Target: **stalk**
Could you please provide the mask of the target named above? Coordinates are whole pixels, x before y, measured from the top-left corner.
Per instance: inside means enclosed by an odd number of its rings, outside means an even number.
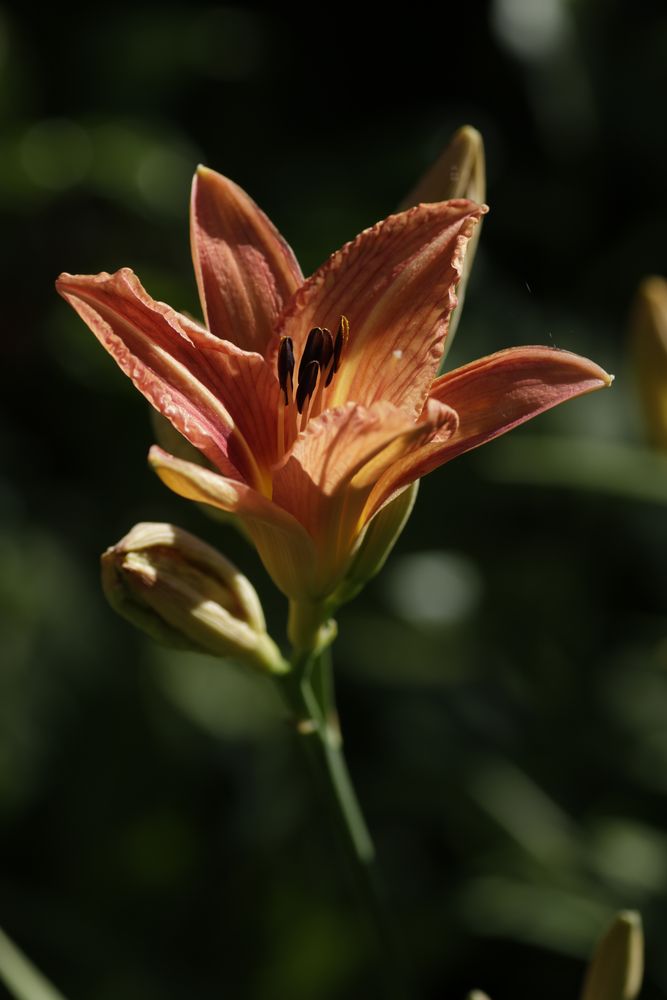
[[[383,996],[388,1000],[409,1000],[410,995],[404,985],[405,972],[400,961],[396,937],[384,903],[384,895],[375,862],[375,849],[351,780],[344,755],[335,707],[330,652],[328,648],[316,655],[303,655],[295,658],[292,671],[276,679],[295,725],[300,744],[307,759],[317,791],[328,813],[346,861],[348,870],[358,898],[376,938],[385,985]]]

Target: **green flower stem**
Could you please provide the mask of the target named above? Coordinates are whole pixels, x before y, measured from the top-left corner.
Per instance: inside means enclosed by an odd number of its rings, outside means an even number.
[[[315,658],[311,668],[311,686],[321,711],[323,718],[328,729],[328,738],[332,745],[341,746],[342,740],[336,703],[331,648],[327,646],[319,656]]]
[[[387,1000],[408,1000],[409,995],[402,985],[405,977],[403,967],[399,968],[397,942],[383,902],[383,895],[375,865],[375,850],[352,784],[344,757],[334,704],[329,650],[309,658],[304,654],[297,658],[290,673],[277,679],[293,720],[302,747],[307,757],[318,793],[324,801],[345,856],[360,901],[376,934],[381,953],[381,965],[386,981],[384,994]]]

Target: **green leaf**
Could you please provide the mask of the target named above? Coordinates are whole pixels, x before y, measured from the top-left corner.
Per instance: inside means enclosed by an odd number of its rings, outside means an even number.
[[[667,455],[650,449],[611,441],[540,435],[522,434],[501,442],[486,450],[478,462],[488,476],[498,481],[589,491],[641,502],[667,504]]]

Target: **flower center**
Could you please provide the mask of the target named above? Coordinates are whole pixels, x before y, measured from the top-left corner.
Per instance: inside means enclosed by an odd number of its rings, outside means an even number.
[[[277,362],[277,370],[282,397],[279,408],[278,431],[278,450],[280,456],[290,447],[299,430],[304,430],[309,420],[322,412],[324,391],[328,388],[341,365],[342,355],[349,338],[349,320],[342,315],[335,338],[327,328],[315,327],[310,331],[299,362],[295,389],[294,371],[296,366],[292,339],[286,336],[281,339]],[[297,431],[297,413],[302,416]]]

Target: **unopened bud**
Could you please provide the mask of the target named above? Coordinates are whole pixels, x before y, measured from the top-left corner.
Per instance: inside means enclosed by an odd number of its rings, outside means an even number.
[[[102,585],[109,602],[116,611],[162,644],[235,659],[268,672],[281,673],[287,669],[278,649],[266,632],[265,620],[257,594],[248,580],[219,552],[189,533],[169,524],[147,522],[138,524],[116,545],[108,549],[102,556]]]
[[[635,1000],[641,987],[643,975],[643,935],[640,915],[633,911],[622,911],[617,916],[600,941],[593,956],[586,975],[580,1000]]]
[[[460,198],[465,198],[481,204],[485,201],[486,193],[485,162],[483,141],[480,132],[467,124],[456,131],[436,162],[428,169],[401,204],[401,211],[423,202],[437,202]]]
[[[423,202],[438,202],[453,199],[465,198],[480,204],[484,203],[486,196],[486,179],[484,146],[481,134],[473,127],[466,125],[457,130],[438,159],[427,171],[400,205],[401,211]],[[474,230],[467,247],[461,276],[456,291],[458,303],[450,318],[448,335],[442,360],[443,362],[453,342],[463,306],[466,286],[475,256],[481,230],[481,219]]]
[[[650,438],[657,447],[667,450],[667,281],[659,277],[648,277],[641,283],[636,296],[631,319],[631,333],[639,380],[639,387]]]

